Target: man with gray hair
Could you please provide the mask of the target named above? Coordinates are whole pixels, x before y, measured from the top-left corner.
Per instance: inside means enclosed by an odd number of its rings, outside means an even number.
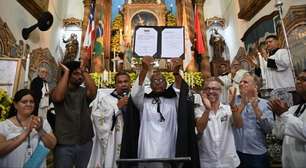
[[[243,127],[234,129],[235,145],[236,143],[237,152],[240,159],[241,163],[239,167],[268,168],[269,166],[269,161],[267,151],[266,134],[271,132],[272,128],[273,120],[273,116],[272,112],[268,109],[268,101],[264,99],[259,98],[257,90],[258,88],[258,79],[247,72],[242,78],[239,85],[240,95],[235,96],[235,89],[230,89],[230,104],[232,108],[236,110],[242,116],[243,122]]]
[[[37,73],[37,77],[32,80],[31,82],[30,89],[33,93],[35,98],[34,97],[35,103],[35,107],[34,114],[43,117],[43,119],[46,119],[47,117],[47,112],[49,108],[49,88],[47,80],[48,76],[48,70],[46,67],[43,66],[39,67]]]
[[[217,78],[209,78],[205,83],[203,91],[201,94],[201,101],[196,101],[203,105],[195,109],[195,114],[196,126],[198,133],[199,137],[198,143],[200,159],[202,168],[207,167],[213,168],[222,167],[237,167],[240,163],[238,155],[237,156],[235,145],[233,133],[233,127],[237,128],[241,128],[243,125],[241,115],[236,110],[232,111],[229,105],[226,105],[220,102],[221,90],[221,84]]]

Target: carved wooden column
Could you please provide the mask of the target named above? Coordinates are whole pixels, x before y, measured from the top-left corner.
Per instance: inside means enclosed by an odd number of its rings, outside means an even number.
[[[104,39],[104,67],[108,70],[110,70],[110,62],[111,56],[110,58],[111,48],[111,16],[112,10],[111,12],[112,6],[112,0],[103,0],[104,5],[103,3],[104,10],[103,8],[104,14],[104,35],[103,33]]]
[[[206,0],[198,0],[196,4],[198,9],[201,9],[199,10],[200,18],[200,24],[203,38],[204,42],[204,47],[206,48],[206,53],[202,54],[201,53],[200,73],[201,71],[204,77],[208,77],[211,76],[209,60],[209,58],[207,54],[208,53],[207,50],[208,51],[206,39],[206,28],[204,20],[204,13],[203,8],[205,1]]]
[[[83,60],[86,59],[87,56],[86,49],[83,47],[84,39],[85,36],[88,23],[88,18],[90,11],[90,0],[83,0],[84,8],[84,12],[82,26],[82,34],[81,43],[80,58],[81,59]]]

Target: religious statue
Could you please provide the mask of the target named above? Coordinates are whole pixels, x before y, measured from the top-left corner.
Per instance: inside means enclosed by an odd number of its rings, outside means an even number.
[[[64,57],[63,62],[64,63],[75,60],[75,59],[77,56],[78,51],[79,47],[79,43],[77,39],[77,35],[74,33],[73,32],[70,36],[70,38],[66,40],[64,39],[63,38],[63,42],[66,43],[65,48],[66,48]]]
[[[220,35],[216,29],[213,29],[213,33],[211,35],[209,43],[210,43],[210,44],[213,48],[213,56],[214,60],[216,58],[221,58],[225,48],[225,42],[224,38]]]
[[[17,46],[17,57],[21,58],[26,58],[24,57],[23,57],[24,49],[24,44],[23,40],[19,40],[19,44]]]

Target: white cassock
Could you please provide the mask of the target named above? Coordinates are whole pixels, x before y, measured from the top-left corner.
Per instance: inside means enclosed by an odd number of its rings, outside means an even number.
[[[282,114],[281,117],[277,117],[277,118],[273,132],[279,137],[283,138],[282,153],[282,166],[285,168],[300,168],[305,167],[306,163],[306,110],[298,117],[297,117],[293,115],[297,109],[299,105],[295,105],[295,106],[290,107],[288,111]]]
[[[288,53],[289,52],[285,49],[278,49],[276,53],[268,58],[273,59],[274,59],[277,67],[277,69],[272,69],[268,67],[267,70],[267,87],[270,89],[291,88],[294,88],[290,90],[295,90],[295,85],[292,70],[290,65],[290,61]]]
[[[47,119],[47,114],[49,107],[49,90],[48,83],[43,81],[43,86],[41,90],[42,94],[42,95],[39,105],[38,112],[38,116],[40,116],[44,119]]]
[[[116,161],[120,156],[120,147],[122,138],[123,126],[123,120],[121,111],[118,109],[117,105],[118,99],[114,97],[109,94],[105,94],[101,93],[103,94],[98,94],[97,98],[94,100],[92,108],[92,115],[93,127],[95,132],[95,136],[93,138],[93,144],[91,156],[88,166],[88,168],[117,168]],[[112,119],[114,112],[117,117],[116,123],[114,128],[115,129],[111,130],[113,120]]]
[[[160,122],[161,116],[157,111],[157,104],[153,103],[153,98],[148,98],[144,97],[145,90],[143,86],[139,86],[137,79],[132,89],[131,94],[133,101],[139,110],[140,112],[140,125],[138,145],[138,158],[175,158],[176,148],[177,127],[178,94],[179,90],[174,88],[177,95],[177,97],[171,98],[166,98],[160,97],[161,104],[160,105],[160,110],[165,120],[165,121]]]

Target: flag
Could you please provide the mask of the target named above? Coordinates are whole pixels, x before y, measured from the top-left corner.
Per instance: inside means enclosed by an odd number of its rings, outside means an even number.
[[[102,13],[104,12],[100,11],[100,14],[97,28],[96,29],[96,35],[95,46],[94,51],[96,56],[101,56],[103,52],[103,17]]]
[[[194,22],[195,26],[194,30],[195,28],[195,37],[196,45],[195,43],[196,50],[198,54],[204,54],[205,52],[205,50],[203,38],[200,24],[199,12],[197,7],[195,5],[195,17]]]
[[[83,46],[86,50],[88,60],[90,58],[92,54],[92,41],[94,40],[95,36],[94,30],[95,30],[94,16],[95,10],[95,0],[91,0],[90,5],[90,12],[89,16],[88,23],[85,36],[84,39]]]

